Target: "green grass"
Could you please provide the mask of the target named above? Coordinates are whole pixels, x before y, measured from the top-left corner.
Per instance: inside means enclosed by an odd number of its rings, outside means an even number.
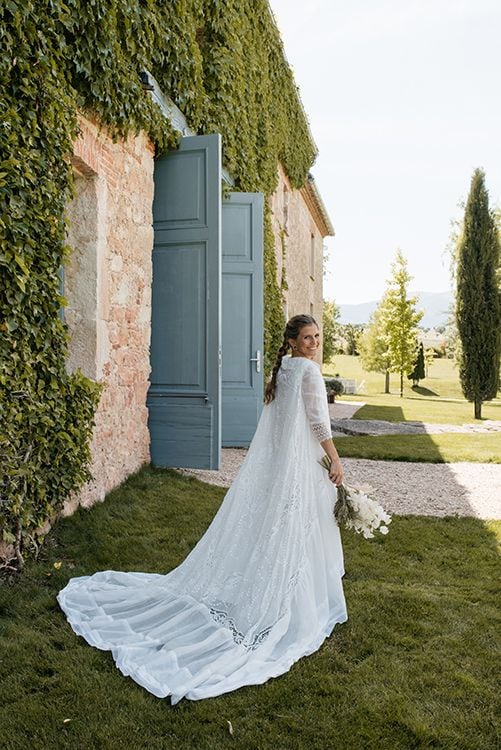
[[[468,424],[482,424],[473,418],[473,406],[464,400],[449,400],[445,398],[410,395],[402,398],[394,394],[383,394],[376,396],[345,396],[343,400],[362,401],[366,404],[356,413],[355,418],[360,419],[379,419],[393,422],[406,421],[459,425]],[[483,419],[496,420],[501,420],[501,402],[485,403],[482,408]]]
[[[501,432],[489,434],[466,434],[454,433],[418,435],[360,436],[338,437],[334,439],[339,455],[343,457],[364,458],[381,460],[418,461],[435,463],[472,462],[501,463]]]
[[[345,355],[335,355],[330,364],[324,365],[324,373],[334,376],[337,372],[342,377],[354,379],[359,383],[365,380],[365,393],[369,396],[384,393],[384,375],[377,373],[370,373],[363,370],[362,361],[360,357]],[[440,358],[433,361],[428,370],[428,377],[420,381],[420,385],[433,392],[438,391],[440,395],[449,397],[462,399],[463,395],[460,386],[458,372],[452,359]],[[390,390],[398,395],[400,386],[399,375],[391,372],[390,379]],[[404,395],[412,395],[411,381],[404,377]]]
[[[450,425],[481,424],[473,419],[473,406],[460,396],[458,375],[452,360],[438,359],[430,366],[430,377],[423,381],[419,391],[413,390],[406,381],[403,399],[398,394],[398,376],[391,375],[391,394],[384,394],[384,376],[363,371],[360,357],[337,355],[331,364],[324,366],[324,375],[339,375],[357,380],[358,384],[366,380],[366,394],[341,396],[340,401],[360,401],[365,403],[354,415],[354,419],[379,420],[394,422],[410,421]],[[368,436],[337,438],[335,442],[341,456],[387,460],[441,462],[457,462],[461,461],[501,463],[501,432],[459,434],[453,432],[433,435]],[[483,404],[483,419],[501,420],[501,400]]]
[[[384,376],[376,373],[368,373],[363,370],[360,357],[336,355],[331,363],[323,368],[324,376],[333,376],[338,372],[340,376],[356,380],[358,385],[365,380],[365,391],[358,396],[346,395],[339,400],[363,401],[366,405],[357,413],[356,418],[363,419],[382,419],[390,421],[417,421],[452,424],[475,423],[472,404],[467,402],[462,395],[457,371],[452,360],[444,359],[436,359],[429,369],[429,377],[420,382],[419,389],[413,390],[409,381],[405,377],[404,398],[399,395],[399,375],[392,374],[390,380],[390,394],[384,394]],[[501,399],[490,402],[485,402],[482,409],[482,419],[501,420]]]
[[[409,750],[413,748],[444,748],[454,750],[491,750],[499,746],[501,708],[497,677],[500,654],[499,603],[498,591],[500,523],[485,523],[475,519],[395,517],[389,535],[369,542],[344,532],[346,568],[345,589],[349,612],[349,622],[338,627],[318,652],[298,662],[287,674],[263,685],[245,688],[218,698],[195,702],[183,701],[176,707],[147,693],[115,668],[110,654],[93,649],[72,633],[54,599],[69,577],[109,569],[165,572],[180,562],[206,529],[225,492],[171,472],[145,469],[111,494],[105,502],[61,521],[50,535],[39,565],[30,564],[21,580],[0,586],[0,713],[1,741],[7,750],[110,749],[283,750]],[[232,721],[234,737],[229,734],[227,721]]]

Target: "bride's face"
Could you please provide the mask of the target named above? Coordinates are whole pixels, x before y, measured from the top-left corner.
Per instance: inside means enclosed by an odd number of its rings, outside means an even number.
[[[312,324],[302,327],[296,339],[290,339],[289,342],[292,347],[292,356],[301,356],[310,359],[314,359],[319,347],[320,341],[320,335],[318,327]]]

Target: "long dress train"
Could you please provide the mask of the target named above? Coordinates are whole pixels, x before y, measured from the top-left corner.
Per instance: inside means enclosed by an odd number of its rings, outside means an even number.
[[[340,534],[332,514],[336,491],[318,460],[324,454],[319,443],[331,435],[325,388],[318,365],[305,358],[284,358],[279,372],[275,400],[265,407],[251,445],[240,470],[207,531],[184,561],[168,574],[130,573],[106,571],[71,579],[57,598],[74,631],[98,649],[110,650],[118,668],[159,698],[169,696],[173,705],[184,697],[194,700],[222,694],[246,685],[260,684],[287,671],[301,657],[316,651],[336,624],[348,619],[341,579],[344,572]]]

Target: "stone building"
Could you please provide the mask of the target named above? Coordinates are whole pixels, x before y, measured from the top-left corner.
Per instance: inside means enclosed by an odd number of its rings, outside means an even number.
[[[334,229],[312,175],[310,174],[304,186],[299,190],[293,190],[284,171],[280,165],[278,186],[271,199],[278,277],[283,297],[285,319],[297,314],[306,313],[313,315],[320,325],[322,320],[323,240],[325,236],[334,236]],[[318,356],[318,361],[322,362],[321,351]]]
[[[74,249],[64,276],[64,291],[68,304],[64,312],[70,335],[68,367],[74,370],[78,367],[88,376],[105,385],[97,414],[92,446],[92,480],[77,497],[67,503],[66,512],[71,512],[78,504],[91,505],[150,459],[152,438],[157,441],[157,433],[152,432],[152,408],[146,401],[151,390],[152,296],[154,229],[155,160],[153,148],[144,134],[116,142],[88,117],[80,116],[80,132],[71,157],[75,179],[75,197],[68,207],[69,229],[68,243]],[[330,221],[311,175],[301,190],[292,190],[284,171],[280,167],[277,191],[270,199],[278,270],[286,316],[309,311],[321,322],[322,310],[323,237],[334,233]],[[164,98],[155,83],[153,93],[176,127],[186,136],[190,135],[182,114],[172,103]],[[179,427],[164,425],[162,436],[172,428],[175,444],[182,444],[184,427],[194,418],[188,417]],[[216,467],[221,441],[215,420],[209,438],[217,443],[210,465]],[[201,390],[190,393],[191,403],[211,401]],[[166,392],[161,403],[168,413],[172,394]],[[172,342],[166,339],[167,350],[171,345],[173,360],[180,356]],[[261,370],[253,357],[253,378]],[[259,416],[260,404],[254,410],[253,420]],[[182,465],[167,460],[162,465]],[[226,365],[223,352],[223,378]],[[206,354],[217,358],[217,351]],[[224,332],[227,321],[220,322]],[[262,371],[259,375],[262,395]]]

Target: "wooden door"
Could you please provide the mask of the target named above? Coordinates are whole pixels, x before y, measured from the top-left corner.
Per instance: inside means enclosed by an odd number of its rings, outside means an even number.
[[[148,397],[149,422],[152,464],[165,467],[219,468],[221,439],[221,141],[219,135],[183,137],[178,150],[158,159],[155,168],[155,194],[153,208],[154,236],[152,297],[151,382]]]
[[[222,309],[223,318],[222,329],[222,442],[223,446],[248,446],[254,434],[261,411],[263,400],[263,227],[263,195],[259,193],[242,193],[234,192],[223,200],[222,225],[223,278]]]

